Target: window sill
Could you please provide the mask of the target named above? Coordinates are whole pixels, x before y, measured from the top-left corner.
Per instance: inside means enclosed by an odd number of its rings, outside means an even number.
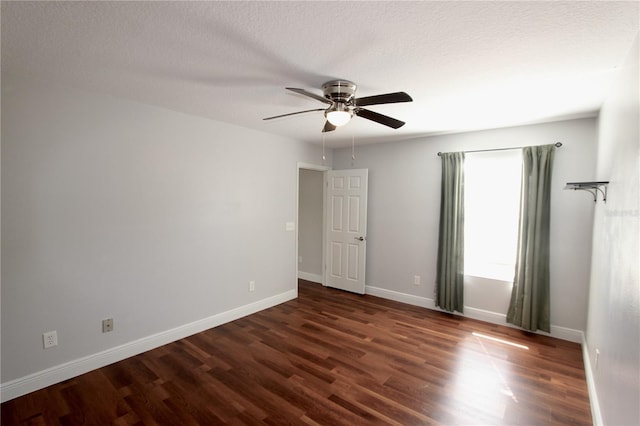
[[[464,273],[465,278],[468,277],[472,278],[476,278],[498,282],[512,284],[513,282],[513,277],[509,278],[505,278],[505,276],[500,276],[499,274],[479,273]]]

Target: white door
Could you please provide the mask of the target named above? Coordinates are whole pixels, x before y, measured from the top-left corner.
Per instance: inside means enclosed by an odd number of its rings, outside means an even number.
[[[367,220],[367,201],[368,169],[352,169],[352,170],[327,171],[327,186],[325,207],[326,211],[326,267],[325,284],[328,286],[361,294],[365,293],[366,232]]]

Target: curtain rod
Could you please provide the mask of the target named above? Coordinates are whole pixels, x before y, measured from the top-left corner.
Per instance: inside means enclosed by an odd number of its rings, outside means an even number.
[[[525,147],[514,147],[512,148],[503,148],[495,149],[475,150],[463,151],[461,152],[468,153],[484,152],[495,151],[501,151],[508,150],[521,149]],[[556,142],[554,145],[558,148],[560,148],[563,144],[560,142]],[[441,156],[442,152],[438,152],[437,155]]]

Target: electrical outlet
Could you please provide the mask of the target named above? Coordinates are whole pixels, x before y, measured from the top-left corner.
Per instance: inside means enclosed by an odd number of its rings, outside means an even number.
[[[419,286],[421,281],[421,277],[419,275],[415,275],[414,278],[414,285]]]
[[[44,333],[43,334],[43,345],[44,349],[47,349],[58,345],[57,332],[56,330]]]
[[[600,353],[599,349],[596,349],[595,352],[595,356],[594,369],[596,370],[598,369],[598,365],[599,361]]]
[[[255,291],[255,281],[249,281],[249,291],[251,292]]]
[[[103,319],[102,322],[102,332],[105,333],[113,331],[114,327],[113,318],[109,318],[107,319]]]

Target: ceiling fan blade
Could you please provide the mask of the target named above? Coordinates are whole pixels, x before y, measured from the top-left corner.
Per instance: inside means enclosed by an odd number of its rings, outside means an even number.
[[[297,88],[292,88],[288,87],[285,89],[295,92],[312,98],[324,103],[330,104],[334,103],[332,101],[322,96],[307,91],[303,89]]]
[[[359,108],[355,110],[355,114],[366,119],[368,119],[387,126],[392,128],[397,129],[403,126],[406,122],[401,121],[385,115],[366,109]]]
[[[357,106],[364,106],[382,104],[396,103],[405,102],[411,102],[412,98],[408,94],[404,92],[395,92],[391,93],[378,95],[359,98],[355,100]]]
[[[264,118],[262,119],[265,120],[270,120],[283,117],[300,114],[309,112],[320,111],[325,111],[325,109],[323,108],[317,108],[319,109],[314,109],[301,111],[290,113]]]
[[[326,121],[322,131],[323,133],[326,132],[334,131],[336,128],[336,126],[332,124],[328,121]]]

